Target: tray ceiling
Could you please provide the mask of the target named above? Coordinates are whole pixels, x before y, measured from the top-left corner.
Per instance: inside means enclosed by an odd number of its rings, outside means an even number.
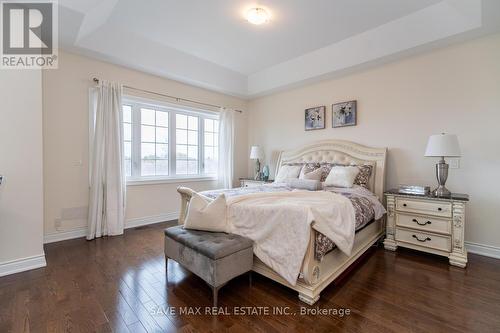
[[[258,27],[245,21],[244,12],[255,3],[241,0],[182,1],[166,0],[136,1],[132,0],[59,0],[59,26],[62,48],[68,50],[191,84],[243,97],[257,96],[318,79],[334,76],[359,67],[401,57],[422,49],[446,44],[460,36],[464,39],[498,30],[500,18],[500,1],[490,0],[287,0],[258,1],[271,13],[271,21]]]

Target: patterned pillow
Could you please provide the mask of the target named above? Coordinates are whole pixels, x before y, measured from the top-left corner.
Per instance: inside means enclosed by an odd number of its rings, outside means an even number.
[[[322,170],[323,171],[322,176],[320,181],[323,182],[325,181],[329,174],[333,166],[335,166],[335,164],[329,163],[322,163],[321,162],[320,167]]]
[[[304,179],[306,178],[305,175],[315,171],[316,170],[321,167],[320,166],[319,163],[305,163],[302,168],[299,177],[299,179]]]
[[[373,167],[372,165],[368,165],[364,164],[366,165],[357,165],[360,170],[354,181],[354,184],[359,185],[363,187],[368,188],[368,185],[370,177],[372,172]]]
[[[314,180],[320,182],[321,182],[321,178],[323,177],[323,170],[320,168],[319,168],[315,170],[304,174],[299,177],[299,179],[310,180]]]

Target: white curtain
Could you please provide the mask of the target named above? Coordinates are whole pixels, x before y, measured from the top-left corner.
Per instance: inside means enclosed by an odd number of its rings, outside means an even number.
[[[125,199],[126,189],[124,163],[122,97],[122,85],[115,83],[102,81],[99,86],[92,90],[90,98],[91,116],[94,120],[91,133],[90,182],[88,225],[87,240],[102,236],[123,234],[125,213]]]
[[[219,118],[220,125],[219,126],[219,145],[218,168],[218,175],[219,187],[226,188],[233,188],[233,172],[234,150],[234,110],[223,108],[221,108]]]

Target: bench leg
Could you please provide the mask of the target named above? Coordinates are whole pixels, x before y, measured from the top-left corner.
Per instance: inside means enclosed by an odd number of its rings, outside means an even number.
[[[213,307],[217,307],[218,301],[218,292],[220,288],[220,286],[218,287],[212,287],[213,299]]]

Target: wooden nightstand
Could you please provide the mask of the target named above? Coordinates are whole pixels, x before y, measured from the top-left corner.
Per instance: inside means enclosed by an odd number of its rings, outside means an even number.
[[[402,194],[396,189],[385,192],[387,208],[386,238],[384,242],[385,249],[394,251],[400,246],[448,257],[451,265],[465,268],[467,261],[467,251],[464,244],[465,212],[468,195],[453,193],[450,197],[442,198],[429,195],[414,195]]]
[[[273,182],[273,180],[266,180],[268,181],[260,180],[256,180],[248,178],[240,178],[240,186],[243,187],[251,187],[258,186],[266,184],[269,184]]]

